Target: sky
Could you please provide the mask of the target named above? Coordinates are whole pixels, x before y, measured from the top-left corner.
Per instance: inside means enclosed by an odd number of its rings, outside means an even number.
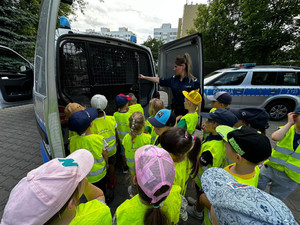
[[[101,27],[110,28],[110,31],[117,31],[120,27],[124,27],[136,34],[138,43],[142,43],[147,40],[150,34],[153,39],[153,32],[154,28],[160,28],[163,23],[171,23],[172,28],[178,28],[178,19],[182,18],[184,5],[188,2],[188,4],[207,4],[207,0],[193,0],[195,1],[185,0],[105,0],[101,2],[100,0],[86,0],[87,3],[84,16],[80,11],[76,12],[77,17],[77,21],[73,21],[73,17],[70,17],[71,21],[71,29],[82,31],[89,29],[93,29],[96,31],[100,31]]]

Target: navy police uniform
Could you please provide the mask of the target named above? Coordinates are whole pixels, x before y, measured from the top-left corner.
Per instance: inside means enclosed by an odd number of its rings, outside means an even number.
[[[181,115],[185,115],[188,111],[184,109],[184,96],[181,91],[185,91],[189,92],[193,90],[200,89],[200,83],[197,79],[190,81],[188,77],[184,77],[182,81],[180,81],[180,75],[173,75],[172,77],[168,78],[161,78],[159,79],[159,83],[161,86],[170,87],[172,91],[173,97],[172,102],[172,106],[171,104],[172,109],[176,115],[176,116]]]

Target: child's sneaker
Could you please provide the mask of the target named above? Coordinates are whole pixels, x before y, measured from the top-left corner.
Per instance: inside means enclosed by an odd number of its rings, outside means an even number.
[[[199,212],[196,210],[196,206],[194,205],[192,206],[187,206],[187,207],[186,209],[189,215],[201,221],[203,220],[203,212]]]
[[[191,205],[196,205],[197,201],[197,200],[191,197],[187,197],[188,204]]]

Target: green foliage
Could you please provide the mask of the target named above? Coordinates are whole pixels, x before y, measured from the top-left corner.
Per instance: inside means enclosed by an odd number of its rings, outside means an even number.
[[[143,43],[142,45],[146,46],[150,48],[155,62],[155,64],[157,64],[158,58],[158,54],[159,48],[163,43],[163,41],[161,40],[157,40],[159,39],[152,38],[149,36],[148,40]]]
[[[294,60],[299,60],[299,48],[300,26],[299,17],[300,7],[299,0],[242,0],[210,0],[208,5],[200,5],[198,8],[198,15],[194,23],[197,32],[201,32],[203,35],[205,61],[215,61],[224,63],[229,66],[234,63],[251,62],[255,62],[258,64],[271,64],[275,62]]]

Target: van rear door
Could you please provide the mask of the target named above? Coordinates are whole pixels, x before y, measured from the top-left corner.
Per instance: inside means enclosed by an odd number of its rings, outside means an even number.
[[[193,66],[193,75],[200,81],[201,93],[203,97],[203,72],[204,66],[202,36],[199,32],[191,35],[169,42],[163,45],[159,48],[158,67],[158,73],[160,78],[168,78],[174,75],[173,67],[174,69],[174,61],[176,56],[186,54],[184,53],[189,53],[191,57]],[[172,93],[170,88],[166,88],[160,87],[160,90],[167,92],[168,96],[168,108],[170,108],[171,104],[172,97]]]
[[[38,128],[42,138],[41,143],[41,149],[44,162],[55,157],[63,157],[65,156],[59,116],[57,100],[56,79],[55,48],[55,35],[58,9],[61,1],[53,0],[45,0],[41,2],[39,26],[36,45],[34,67],[34,86],[33,93],[35,114]]]

